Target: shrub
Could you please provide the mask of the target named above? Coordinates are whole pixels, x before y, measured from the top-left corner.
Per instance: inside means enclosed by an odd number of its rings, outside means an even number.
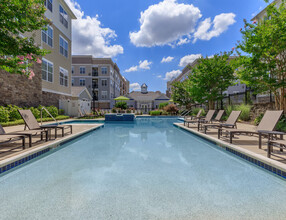
[[[261,113],[260,115],[255,118],[254,123],[256,126],[260,123],[264,115],[264,113]]]
[[[6,107],[0,106],[0,122],[8,122],[9,120],[9,111],[5,108]]]
[[[234,109],[234,106],[230,105],[229,105],[225,108],[225,112],[227,117],[228,118],[231,113]]]
[[[47,108],[47,109],[54,118],[56,118],[58,115],[58,111],[57,107],[53,106],[49,106],[45,108]],[[46,116],[51,117],[49,115]]]
[[[176,105],[174,104],[171,104],[167,105],[165,108],[164,106],[164,111],[165,111],[171,114],[177,114],[179,110],[178,109]]]
[[[195,108],[193,109],[192,110],[192,115],[195,116],[197,115],[200,110],[202,110],[201,115],[202,116],[204,116],[206,114],[204,109],[202,108]]]
[[[235,110],[240,111],[241,111],[241,113],[239,119],[243,121],[249,121],[250,119],[250,115],[251,107],[250,105],[240,104],[242,105],[235,106]]]
[[[18,109],[22,109],[20,108],[19,107],[14,105],[15,106],[11,105],[9,105],[5,108],[8,110],[9,114],[9,120],[12,121],[18,120],[21,119],[21,115],[19,114]]]
[[[149,114],[153,116],[161,115],[162,113],[162,111],[158,110],[153,110],[155,111],[150,111],[150,113]]]
[[[117,102],[115,105],[116,108],[125,109],[123,110],[127,109],[127,103],[125,102]]]
[[[239,119],[243,121],[249,121],[250,119],[250,117],[251,105],[250,105],[240,104],[242,105],[238,105],[232,106],[230,105],[225,109],[227,117],[229,117],[230,113],[233,111],[241,111],[241,113]]]
[[[276,128],[277,130],[282,132],[286,132],[286,117],[284,114],[278,123],[277,122]]]
[[[128,108],[127,113],[131,113],[131,110],[129,109]]]
[[[117,113],[117,111],[114,107],[112,110],[112,113]]]
[[[41,112],[41,111],[42,109],[42,115],[43,118],[47,118],[48,116],[47,112],[43,109],[43,111],[42,108],[45,106],[39,105],[37,109]]]
[[[31,107],[30,109],[36,119],[40,118],[40,112],[38,108]]]
[[[163,102],[165,103],[160,103],[159,105],[159,109],[162,109],[168,105],[170,104],[167,102]]]
[[[63,109],[59,109],[58,112],[59,115],[64,115],[64,113],[65,113]]]

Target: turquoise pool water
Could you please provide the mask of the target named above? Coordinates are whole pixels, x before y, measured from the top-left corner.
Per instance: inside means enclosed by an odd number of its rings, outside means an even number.
[[[286,181],[280,179],[217,148],[212,144],[177,128],[172,125],[175,119],[156,119],[140,118],[134,123],[106,123],[105,127],[67,144],[60,149],[36,161],[22,167],[0,178],[0,219],[133,219],[281,219],[286,219]]]

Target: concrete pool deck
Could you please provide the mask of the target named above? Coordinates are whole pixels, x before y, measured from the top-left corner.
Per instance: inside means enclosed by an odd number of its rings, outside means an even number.
[[[28,138],[26,138],[26,149],[22,149],[21,145],[21,141],[13,142],[10,144],[1,145],[0,150],[0,167],[5,166],[5,165],[18,160],[20,158],[30,155],[48,148],[55,148],[62,143],[75,138],[91,131],[99,128],[103,126],[103,124],[72,124],[73,128],[73,134],[68,133],[62,138],[60,130],[58,133],[58,138],[54,140],[54,131],[52,131],[51,139],[47,142],[43,141],[40,141],[40,137],[39,135],[32,137],[32,146],[30,149],[28,146]],[[19,125],[17,126],[13,126],[4,128],[7,133],[15,131],[24,131],[24,125]],[[61,121],[59,122],[64,122],[73,121],[73,119],[68,119],[70,120]],[[43,124],[50,124],[54,122],[47,122]],[[65,132],[69,132],[68,128]]]
[[[258,144],[258,139],[257,135],[255,136],[237,135],[233,138],[233,142],[231,145],[228,138],[227,140],[224,136],[219,139],[217,137],[217,129],[208,129],[207,134],[197,131],[197,126],[194,124],[190,124],[190,127],[184,126],[184,123],[174,123],[174,125],[201,137],[215,143],[219,146],[223,148],[227,147],[234,150],[242,153],[248,156],[256,159],[282,170],[286,171],[286,152],[281,152],[274,148],[274,156],[272,153],[271,158],[267,158],[267,139],[262,139],[262,147],[263,148],[259,149]],[[248,124],[242,123],[237,123],[237,128],[245,130],[255,130],[256,126]]]

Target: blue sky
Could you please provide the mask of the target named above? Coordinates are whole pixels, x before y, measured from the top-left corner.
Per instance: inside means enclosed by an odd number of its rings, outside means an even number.
[[[151,91],[166,91],[166,82],[173,77],[178,75],[185,65],[201,55],[208,56],[224,51],[230,51],[237,41],[241,39],[240,29],[243,25],[244,18],[249,20],[266,6],[264,0],[162,0],[75,0],[66,0],[78,18],[73,24],[73,54],[91,54],[95,57],[112,57],[119,67],[122,75],[130,81],[131,88],[138,89],[138,84],[146,83]],[[165,63],[161,61],[165,58]]]

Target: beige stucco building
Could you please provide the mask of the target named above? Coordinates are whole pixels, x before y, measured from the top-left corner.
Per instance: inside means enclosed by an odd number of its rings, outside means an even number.
[[[34,38],[35,44],[51,52],[43,57],[42,58],[42,64],[35,63],[33,67],[36,76],[31,80],[17,74],[9,74],[4,71],[1,71],[0,80],[0,92],[1,96],[0,101],[0,105],[11,104],[22,106],[28,106],[49,105],[59,106],[59,100],[71,98],[71,70],[72,58],[71,54],[72,34],[72,20],[76,18],[74,14],[64,0],[45,0],[44,5],[45,3],[46,10],[44,15],[51,21],[51,24],[46,27],[46,30],[40,30],[30,33],[23,33],[23,36],[32,37]],[[10,91],[12,90],[14,95],[11,96]]]

